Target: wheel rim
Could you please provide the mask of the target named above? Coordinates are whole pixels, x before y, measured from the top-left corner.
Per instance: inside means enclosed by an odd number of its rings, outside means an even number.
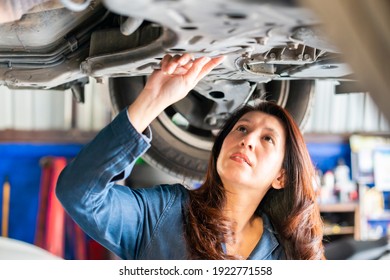
[[[178,139],[183,142],[189,145],[202,150],[210,151],[213,145],[214,140],[213,138],[218,132],[218,130],[202,130],[201,132],[202,134],[190,132],[188,128],[191,127],[191,123],[181,114],[172,106],[171,106],[159,115],[158,119],[165,128],[173,135]],[[289,88],[290,81],[275,81],[272,83],[280,83],[275,87],[278,88],[277,92],[274,92],[272,96],[262,93],[256,96],[256,98],[248,101],[248,104],[254,104],[262,101],[271,99],[284,108],[286,106],[289,95]],[[259,90],[262,91],[267,92],[267,88],[261,89]]]
[[[165,128],[183,142],[187,143],[187,144],[200,149],[210,151],[212,147],[213,143],[212,139],[200,136],[189,132],[183,128],[187,125],[177,125],[177,121],[175,121],[175,117],[176,119],[180,118],[183,122],[187,120],[179,113],[175,113],[172,119],[164,110],[158,117],[159,120]]]

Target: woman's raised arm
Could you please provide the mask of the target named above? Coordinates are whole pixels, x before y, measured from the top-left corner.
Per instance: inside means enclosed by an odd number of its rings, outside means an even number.
[[[222,56],[214,58],[202,57],[195,59],[189,54],[171,56],[169,54],[164,56],[161,62],[161,69],[155,70],[149,78],[144,88],[138,97],[128,108],[128,114],[133,125],[138,132],[143,132],[146,128],[164,109],[185,97],[191,89],[193,89],[200,80],[204,77],[214,68],[223,61],[224,57]]]

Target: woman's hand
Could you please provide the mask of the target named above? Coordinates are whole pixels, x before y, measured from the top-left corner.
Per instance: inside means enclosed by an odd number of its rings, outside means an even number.
[[[164,109],[185,97],[189,91],[193,89],[199,81],[209,73],[213,69],[223,61],[223,56],[214,58],[202,57],[195,59],[189,54],[170,56],[172,55],[166,54],[160,63],[161,69],[155,70],[149,78],[143,90],[134,102],[129,106],[128,111],[131,122],[138,132],[142,132]]]
[[[156,95],[161,101],[165,103],[167,107],[185,97],[189,91],[193,89],[200,80],[204,77],[216,66],[222,62],[223,57],[212,58],[206,57],[202,57],[195,59],[189,54],[185,54],[181,56],[178,55],[172,56],[168,54],[164,56],[163,60],[161,62],[161,70],[154,71],[146,83],[144,90]]]

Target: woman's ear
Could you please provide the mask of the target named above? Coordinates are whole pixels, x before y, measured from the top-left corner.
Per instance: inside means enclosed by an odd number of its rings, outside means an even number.
[[[285,185],[285,173],[286,173],[284,169],[281,169],[279,172],[279,174],[277,176],[272,182],[271,186],[275,189],[283,189]]]

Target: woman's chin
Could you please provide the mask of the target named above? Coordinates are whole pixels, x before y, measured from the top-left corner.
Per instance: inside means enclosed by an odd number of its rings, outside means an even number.
[[[221,177],[222,182],[229,182],[229,184],[247,184],[245,183],[251,181],[248,172],[241,170],[236,169],[228,172],[224,172],[223,174],[220,174],[220,179]]]

